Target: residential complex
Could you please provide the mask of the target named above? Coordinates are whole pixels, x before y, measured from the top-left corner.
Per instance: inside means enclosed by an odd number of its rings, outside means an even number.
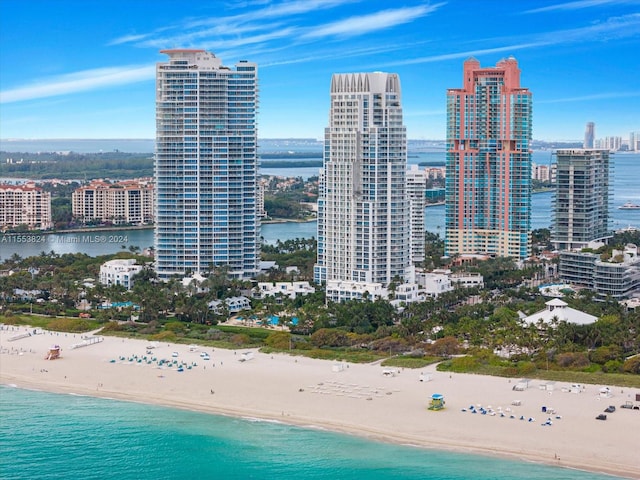
[[[42,230],[52,228],[51,205],[51,194],[36,186],[30,182],[29,184],[17,185],[0,184],[0,230],[4,230],[13,229],[17,227],[25,227],[30,230],[37,229]]]
[[[167,62],[158,63],[156,69],[156,150],[155,159],[156,211],[155,245],[157,274],[163,279],[198,272],[205,272],[216,266],[227,265],[230,277],[238,278],[252,278],[258,273],[260,254],[260,223],[257,208],[257,130],[258,88],[257,65],[241,60],[233,69],[224,65],[215,55],[204,50],[173,49],[161,51],[169,57]]]
[[[153,183],[149,180],[142,180],[130,180],[113,183],[101,180],[94,181],[75,190],[72,196],[72,211],[74,218],[83,222],[98,221],[116,224],[143,224],[154,223],[154,200],[155,192]]]
[[[492,67],[482,68],[476,59],[472,58],[463,63],[463,88],[449,89],[447,93],[447,146],[446,161],[445,254],[450,255],[479,254],[512,257],[520,260],[529,257],[531,250],[531,157],[530,144],[532,132],[532,96],[530,91],[520,86],[520,71],[516,60],[511,57]]]
[[[562,280],[571,284],[593,290],[599,298],[612,298],[617,300],[630,297],[640,289],[640,260],[638,256],[638,246],[629,243],[623,250],[613,250],[610,256],[604,257],[591,251],[566,251],[560,252],[559,261],[559,275]]]
[[[539,165],[532,162],[532,179],[535,180],[546,183],[551,182],[552,178],[552,167],[545,165]]]
[[[136,265],[136,259],[115,259],[106,262],[100,266],[100,283],[107,286],[115,285],[119,285],[130,291],[134,283],[133,277],[142,271],[143,267],[142,265]]]
[[[334,287],[352,282],[375,284],[385,287],[395,279],[402,281],[409,280],[411,247],[410,240],[409,208],[406,190],[407,144],[402,112],[400,80],[395,73],[366,73],[334,74],[331,81],[329,125],[325,130],[324,164],[320,177],[318,209],[318,256],[314,273],[316,282],[326,282],[328,299],[330,292],[343,291]],[[332,299],[342,300],[341,294],[337,293]]]
[[[609,214],[611,194],[609,186],[611,177],[610,154],[608,150],[585,149],[562,149],[556,151],[556,190],[554,202],[554,216],[552,232],[552,242],[557,250],[570,250],[583,248],[593,241],[601,242],[612,236],[609,227]]]

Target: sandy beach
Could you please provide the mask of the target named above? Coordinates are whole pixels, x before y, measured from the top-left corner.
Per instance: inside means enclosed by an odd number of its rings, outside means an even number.
[[[630,478],[640,478],[640,462],[637,451],[640,434],[640,410],[620,409],[627,400],[639,405],[635,398],[640,390],[612,387],[608,398],[600,391],[604,386],[586,385],[578,394],[567,391],[571,385],[533,380],[523,392],[512,390],[517,381],[503,378],[437,372],[434,366],[418,370],[396,370],[373,364],[359,365],[284,355],[267,355],[254,350],[237,351],[106,337],[91,345],[72,347],[83,343],[82,335],[47,332],[33,333],[33,329],[4,326],[0,331],[0,384],[55,392],[82,394],[162,405],[219,414],[275,420],[298,425],[318,427],[396,443],[498,456],[613,474]],[[430,412],[427,408],[433,393],[444,394],[446,409]],[[54,360],[44,360],[53,344],[61,346],[61,358]],[[606,422],[594,419],[609,405],[616,405],[616,411],[607,415]]]

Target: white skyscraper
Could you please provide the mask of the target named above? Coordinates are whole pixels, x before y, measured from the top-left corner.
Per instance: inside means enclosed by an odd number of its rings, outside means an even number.
[[[242,60],[234,69],[227,67],[213,54],[204,50],[173,49],[161,51],[169,56],[168,62],[158,63],[156,70],[156,137],[155,178],[157,191],[155,240],[156,270],[160,278],[166,279],[174,275],[183,276],[190,273],[205,272],[215,266],[228,266],[230,275],[237,278],[249,278],[257,275],[260,258],[260,225],[256,210],[257,170],[257,66]]]
[[[410,240],[409,207],[406,192],[406,162],[407,152],[406,129],[403,123],[400,82],[397,74],[381,73],[334,74],[331,81],[329,126],[325,130],[324,166],[320,179],[320,194],[318,210],[318,261],[315,271],[315,281],[324,281],[377,283],[386,286],[395,278],[405,280],[409,274],[410,260]]]
[[[411,167],[407,172],[407,193],[409,201],[410,211],[411,252],[411,259],[414,264],[424,261],[425,252],[425,218],[426,196],[427,182],[429,178],[429,172],[426,167],[421,169],[418,165],[411,165]]]

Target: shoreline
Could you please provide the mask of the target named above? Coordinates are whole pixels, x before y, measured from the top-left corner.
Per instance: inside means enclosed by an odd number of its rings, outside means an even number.
[[[81,341],[79,335],[48,332],[9,342],[9,337],[28,330],[5,326],[0,333],[0,384],[64,394],[78,394],[242,418],[255,418],[310,428],[319,428],[378,441],[422,448],[476,454],[616,475],[637,479],[637,460],[632,446],[637,442],[634,433],[640,431],[640,411],[621,409],[609,415],[609,421],[599,422],[593,418],[609,404],[618,406],[639,390],[635,389],[604,399],[594,396],[597,387],[589,386],[587,391],[577,394],[560,392],[560,385],[552,393],[532,385],[524,392],[514,392],[508,379],[438,372],[432,367],[414,371],[397,369],[390,377],[382,373],[390,369],[371,364],[350,364],[277,354],[269,355],[253,350],[250,360],[238,361],[244,352],[207,348],[212,360],[204,361],[199,354],[203,349],[191,352],[188,345],[164,344],[147,351],[148,341],[107,337],[100,343],[74,349],[70,347]],[[174,351],[182,361],[198,364],[182,372],[134,361],[151,351],[154,357],[171,359]],[[517,415],[541,417],[532,422],[489,415],[475,415],[461,410],[479,403],[489,408],[509,410]],[[550,401],[562,418],[543,428],[540,402],[547,405]],[[447,404],[445,410],[434,412],[427,410],[429,396],[435,392],[444,393]],[[50,361],[44,360],[44,355],[53,341],[62,346],[62,358]],[[510,406],[516,397],[522,400],[522,406]]]

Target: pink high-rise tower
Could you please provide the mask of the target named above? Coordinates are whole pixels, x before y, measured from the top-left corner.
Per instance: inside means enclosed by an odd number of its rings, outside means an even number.
[[[447,95],[446,235],[445,250],[447,255],[475,254],[510,257],[521,259],[530,257],[531,245],[531,172],[532,96],[529,90],[520,86],[520,72],[517,62],[512,56],[497,63],[495,67],[481,67],[478,60],[471,58],[464,62],[463,75],[463,88],[449,89]]]

